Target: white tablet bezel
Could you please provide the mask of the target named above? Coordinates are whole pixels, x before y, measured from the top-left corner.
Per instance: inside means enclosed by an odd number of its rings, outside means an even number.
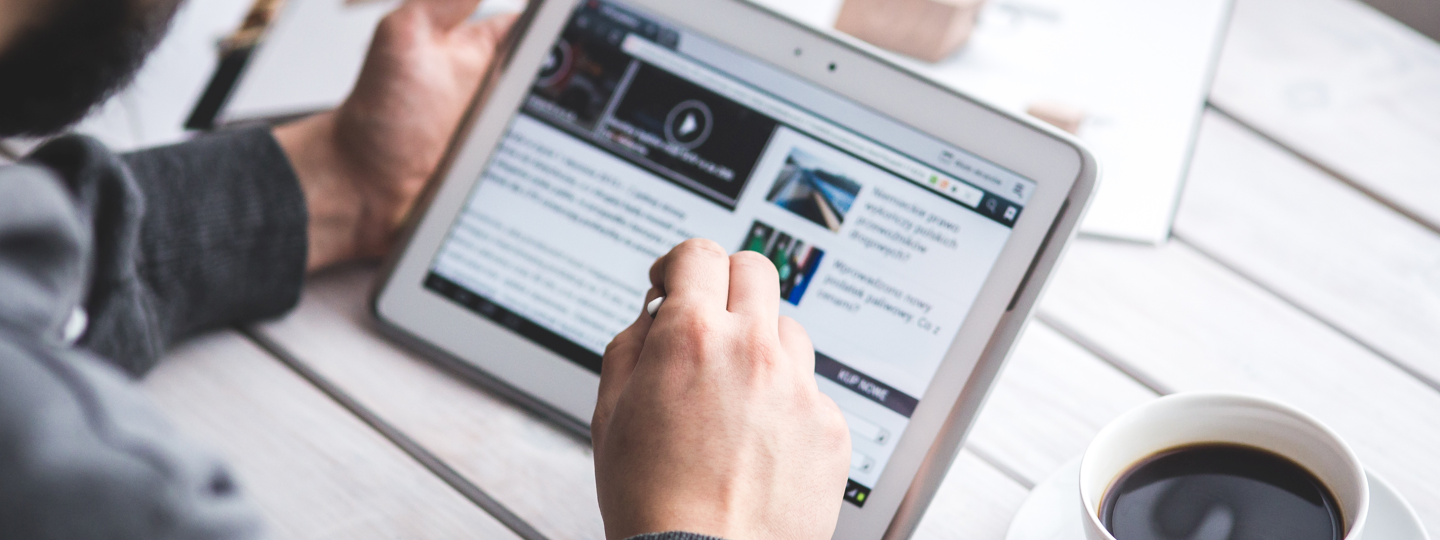
[[[1055,259],[1093,189],[1097,174],[1095,160],[1078,143],[1056,131],[1001,112],[925,80],[879,58],[854,40],[804,27],[743,0],[621,0],[625,4],[750,55],[1033,180],[1038,184],[997,262],[865,505],[844,504],[835,538],[873,538],[909,534],[933,491],[933,484],[915,480],[922,467],[932,476],[946,470]],[[392,260],[374,295],[373,311],[388,329],[449,357],[450,364],[478,369],[518,393],[523,401],[553,415],[570,427],[585,431],[596,400],[599,376],[421,286],[436,254],[534,80],[535,74],[578,0],[550,0],[531,5],[524,20],[529,26],[492,77],[433,185],[418,220],[413,222],[402,254]],[[905,501],[907,523],[891,523]],[[1040,278],[1024,287],[1033,272]],[[1053,234],[1060,240],[1046,247]]]

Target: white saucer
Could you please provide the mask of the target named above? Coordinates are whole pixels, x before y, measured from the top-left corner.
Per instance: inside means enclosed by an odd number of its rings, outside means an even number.
[[[1080,459],[1076,458],[1063,466],[1057,472],[1035,487],[1014,517],[1005,540],[1084,540],[1083,516],[1079,499],[1078,477]],[[1412,508],[1392,487],[1374,473],[1367,471],[1371,494],[1371,507],[1364,537],[1389,540],[1429,540],[1428,536]]]

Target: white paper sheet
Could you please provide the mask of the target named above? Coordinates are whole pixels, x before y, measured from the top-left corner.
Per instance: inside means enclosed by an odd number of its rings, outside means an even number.
[[[1231,0],[1195,0],[1160,2],[1149,0],[991,0],[983,7],[975,33],[965,47],[948,59],[934,65],[892,54],[899,62],[937,80],[1006,109],[1022,113],[1038,100],[1058,101],[1080,107],[1089,113],[1078,135],[1101,159],[1104,179],[1081,229],[1082,233],[1156,244],[1167,238],[1228,17]],[[818,27],[830,27],[839,12],[840,0],[759,0],[762,4]]]

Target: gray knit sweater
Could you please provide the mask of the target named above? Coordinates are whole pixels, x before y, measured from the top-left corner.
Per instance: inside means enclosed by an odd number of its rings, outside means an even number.
[[[293,171],[267,130],[247,130],[201,139],[188,144],[118,157],[88,137],[64,137],[44,145],[20,164],[0,167],[0,539],[224,539],[258,537],[257,516],[241,497],[229,471],[212,455],[174,433],[140,395],[131,380],[149,370],[168,344],[193,333],[284,312],[297,301],[306,259],[306,208]]]
[[[72,136],[49,142],[19,164],[0,167],[0,540],[82,540],[245,539],[263,536],[259,520],[222,462],[173,431],[143,398],[132,381],[150,370],[168,345],[194,333],[282,314],[297,302],[305,270],[307,213],[297,178],[268,129],[249,129],[214,135],[180,145],[117,157],[91,138]],[[663,533],[646,539],[685,540],[704,538],[683,533]]]

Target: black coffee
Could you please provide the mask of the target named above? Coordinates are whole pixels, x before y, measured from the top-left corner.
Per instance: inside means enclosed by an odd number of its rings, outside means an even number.
[[[1341,540],[1344,530],[1341,513],[1333,495],[1315,476],[1298,464],[1282,456],[1253,447],[1224,444],[1202,444],[1183,447],[1160,453],[1138,464],[1118,480],[1106,494],[1100,513],[1103,525],[1119,540]]]

